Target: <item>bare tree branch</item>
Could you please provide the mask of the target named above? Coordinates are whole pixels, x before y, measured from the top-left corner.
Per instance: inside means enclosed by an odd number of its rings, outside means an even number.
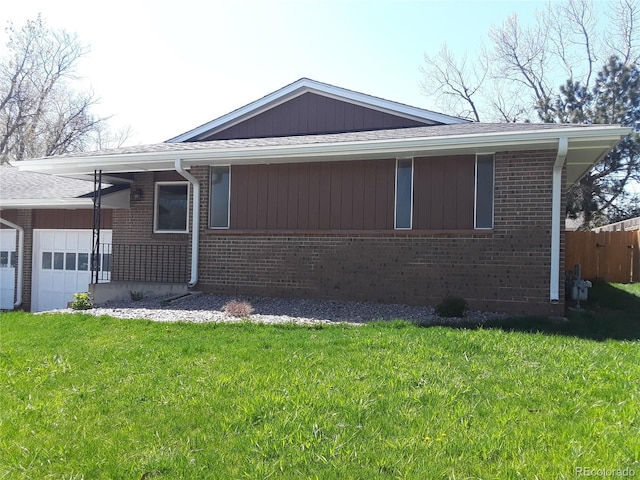
[[[632,64],[637,63],[640,59],[640,0],[618,0],[612,2],[609,15],[611,22],[616,26],[611,35],[606,37],[606,43],[609,49],[619,56],[623,60],[625,64]]]
[[[487,74],[488,67],[479,62],[475,62],[471,67],[468,66],[467,57],[465,56],[457,60],[445,42],[436,56],[432,57],[425,55],[425,65],[422,69],[423,77],[422,89],[428,95],[433,95],[439,98],[448,97],[445,104],[457,110],[457,114],[471,118],[476,121],[480,121],[480,114],[474,99]]]
[[[523,24],[515,13],[510,15],[499,25],[489,29],[487,61],[479,62],[466,60],[484,58],[471,51],[458,58],[444,45],[437,55],[426,54],[422,86],[426,94],[436,97],[450,112],[463,113],[476,120],[483,118],[497,119],[503,122],[532,121],[568,123],[619,123],[640,129],[640,74],[637,65],[640,60],[640,0],[549,0],[546,8],[538,12],[534,22]],[[622,212],[640,211],[638,207],[628,206],[633,199],[626,186],[635,180],[640,183],[640,138],[636,135],[630,140],[625,140],[597,166],[592,169],[571,193],[567,202],[572,209],[582,209],[588,221],[597,221]]]
[[[80,150],[86,146],[86,137],[107,120],[94,117],[89,110],[97,102],[92,94],[73,91],[69,82],[76,78],[75,70],[78,60],[87,53],[87,48],[79,42],[78,37],[63,30],[50,30],[44,23],[40,16],[35,20],[31,20],[18,30],[10,23],[7,29],[9,40],[7,44],[8,55],[0,60],[0,163]]]

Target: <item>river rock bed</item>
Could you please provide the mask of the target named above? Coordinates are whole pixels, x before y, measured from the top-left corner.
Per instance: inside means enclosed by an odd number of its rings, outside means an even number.
[[[491,319],[504,317],[503,314],[492,312],[466,311],[464,318],[444,318],[437,315],[433,307],[359,302],[232,296],[201,294],[189,294],[178,298],[172,297],[150,297],[134,300],[110,301],[88,310],[78,311],[99,316],[106,315],[117,318],[130,319],[145,319],[162,322],[191,322],[195,323],[216,322],[235,322],[247,320],[231,316],[224,312],[224,306],[231,300],[247,301],[255,310],[248,320],[264,324],[283,323],[314,324],[319,323],[338,323],[361,324],[373,321],[401,319],[427,325],[462,323],[482,324]],[[75,310],[65,309],[56,311],[75,312]]]

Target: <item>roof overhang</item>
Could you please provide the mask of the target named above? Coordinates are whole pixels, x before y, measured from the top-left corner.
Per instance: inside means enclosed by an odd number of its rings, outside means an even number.
[[[201,140],[222,130],[230,127],[262,113],[306,93],[311,93],[346,102],[424,123],[428,125],[441,124],[467,123],[468,120],[439,113],[391,101],[305,78],[299,80],[242,107],[180,135],[168,140],[171,143],[175,143]]]
[[[95,206],[91,197],[83,196],[84,197],[51,199],[33,198],[10,199],[0,200],[0,210],[29,209],[91,209]],[[103,194],[101,198],[101,208],[114,209],[129,208],[129,188],[116,190],[114,193]]]
[[[559,138],[567,137],[569,145],[567,160],[567,186],[572,185],[592,166],[599,161],[625,136],[631,132],[631,128],[606,125],[602,126],[551,128],[536,130],[516,131],[404,138],[260,146],[216,146],[216,142],[202,142],[195,148],[193,143],[167,144],[167,148],[152,151],[96,153],[85,156],[55,157],[22,161],[17,166],[22,170],[67,176],[92,175],[97,170],[102,170],[103,174],[174,170],[175,159],[181,159],[185,168],[196,165],[221,165],[285,163],[381,159],[401,156],[412,157],[491,153],[509,151],[557,149]]]

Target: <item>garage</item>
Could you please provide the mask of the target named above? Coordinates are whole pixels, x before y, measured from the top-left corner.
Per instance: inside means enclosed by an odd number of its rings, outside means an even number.
[[[73,230],[63,229],[33,229],[33,254],[32,295],[31,310],[35,312],[62,308],[66,308],[69,302],[73,301],[73,294],[79,292],[86,292],[91,281],[90,263],[92,246],[92,231],[84,229]],[[100,244],[106,244],[101,249],[99,264],[100,282],[108,282],[110,278],[110,247],[112,236],[112,230],[101,230]]]
[[[15,300],[14,295],[15,287],[16,265],[16,230],[12,229],[0,229],[0,310],[9,310],[13,309]]]

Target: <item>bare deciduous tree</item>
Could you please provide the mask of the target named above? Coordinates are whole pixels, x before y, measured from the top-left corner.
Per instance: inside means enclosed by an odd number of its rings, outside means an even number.
[[[468,52],[458,59],[445,44],[437,54],[425,54],[422,84],[423,92],[444,107],[454,106],[452,113],[467,112],[466,117],[479,121],[531,121],[542,120],[552,98],[558,91],[558,87],[567,80],[578,81],[587,88],[591,86],[594,73],[611,55],[616,55],[628,65],[635,63],[640,56],[640,0],[612,0],[604,7],[603,3],[595,4],[611,17],[605,29],[599,23],[593,0],[565,0],[561,2],[550,2],[544,10],[539,11],[535,22],[531,25],[523,26],[515,13],[488,31],[488,45],[477,52]],[[468,61],[470,55],[474,60]]]
[[[19,29],[10,23],[6,30],[9,37],[6,56],[0,60],[0,163],[85,150],[94,146],[93,137],[97,131],[105,131],[107,119],[94,116],[90,109],[98,102],[91,92],[81,92],[74,89],[71,84],[76,78],[76,66],[79,59],[87,53],[87,49],[76,36],[65,31],[49,29],[40,16],[35,20],[31,20]]]
[[[602,89],[615,91],[615,75],[634,76],[640,56],[640,0],[611,0],[606,4],[592,0],[562,0],[562,2],[549,2],[531,25],[523,25],[515,13],[488,31],[488,46],[478,53],[484,62],[466,62],[468,52],[459,59],[445,46],[436,56],[425,54],[422,90],[438,102],[446,98],[445,108],[453,106],[452,113],[472,112],[465,116],[474,120],[510,122],[531,121],[570,123],[602,123],[605,116],[595,112],[596,101],[601,107],[607,100]],[[625,186],[640,177],[637,149],[627,148],[612,161],[606,160],[588,175],[582,186],[587,190],[580,192],[574,191],[570,204],[575,210],[570,213],[586,212],[586,217],[604,221],[631,211],[638,200],[630,197]],[[635,112],[640,109],[634,92],[621,90],[609,100],[620,103],[623,93],[627,107]],[[608,121],[639,127],[637,123],[626,122],[630,118],[637,122],[636,115],[617,115]],[[605,83],[601,67],[613,73]],[[640,141],[636,135],[631,137],[631,143]],[[585,185],[588,180],[594,185]]]

